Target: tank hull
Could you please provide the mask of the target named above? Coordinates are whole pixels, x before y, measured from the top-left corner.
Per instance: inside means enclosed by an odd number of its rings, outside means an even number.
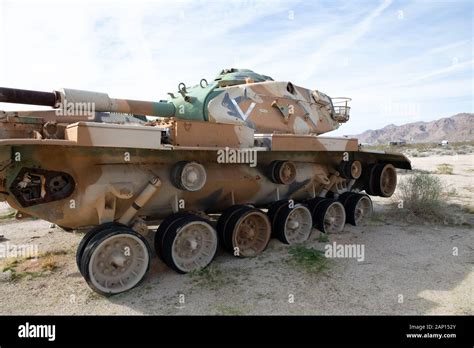
[[[235,204],[248,204],[263,206],[282,199],[304,200],[327,194],[324,190],[338,194],[353,189],[364,190],[364,176],[352,181],[336,175],[335,183],[327,184],[345,156],[361,161],[365,166],[380,162],[393,163],[398,167],[410,165],[403,156],[359,151],[269,151],[263,148],[257,149],[176,149],[159,150],[32,143],[28,144],[10,140],[1,140],[2,167],[0,173],[2,185],[2,198],[25,215],[34,216],[68,228],[88,227],[119,219],[142,191],[151,177],[158,177],[161,182],[160,190],[139,210],[138,215],[149,221],[159,220],[179,210],[202,211],[208,213],[218,213]],[[50,201],[35,201],[32,205],[22,199],[18,187],[26,172],[34,175],[36,170],[64,173],[72,178],[74,187],[69,194]],[[195,161],[204,166],[207,176],[205,185],[198,192],[190,192],[176,188],[170,176],[173,166],[179,161]],[[290,185],[284,185],[272,182],[268,176],[268,168],[272,162],[281,159],[293,162],[296,168],[296,177]]]

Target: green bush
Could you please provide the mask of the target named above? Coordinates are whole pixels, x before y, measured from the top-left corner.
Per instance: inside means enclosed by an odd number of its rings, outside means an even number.
[[[325,252],[316,249],[310,248],[300,244],[289,246],[289,253],[292,257],[288,260],[289,263],[302,269],[309,273],[318,273],[328,268],[328,260],[325,256]]]

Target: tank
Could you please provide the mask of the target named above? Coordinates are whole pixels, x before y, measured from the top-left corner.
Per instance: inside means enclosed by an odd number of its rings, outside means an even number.
[[[257,257],[273,237],[286,244],[301,243],[308,239],[315,228],[323,233],[340,233],[346,224],[361,225],[371,216],[373,208],[370,196],[391,197],[397,185],[397,169],[411,169],[410,161],[403,154],[363,150],[355,138],[325,136],[350,118],[350,98],[332,98],[318,90],[304,88],[287,81],[278,81],[246,69],[225,69],[212,81],[203,80],[191,88],[180,82],[177,91],[168,94],[168,98],[160,101],[144,101],[112,98],[104,93],[67,89],[45,92],[0,88],[0,102],[49,106],[50,110],[0,112],[0,198],[18,210],[16,218],[35,217],[54,223],[66,230],[83,229],[88,231],[78,246],[76,260],[80,272],[93,290],[106,296],[121,293],[138,285],[145,278],[154,254],[178,273],[186,273],[204,268],[211,263],[219,246],[239,258]]]

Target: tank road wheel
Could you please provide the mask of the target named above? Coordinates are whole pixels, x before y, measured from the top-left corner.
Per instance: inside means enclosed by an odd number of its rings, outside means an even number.
[[[345,210],[343,205],[339,201],[333,200],[329,200],[324,201],[317,207],[316,212],[316,226],[321,232],[328,233],[337,233],[343,230],[346,218]]]
[[[170,228],[172,224],[173,224],[180,220],[191,213],[184,211],[179,211],[181,212],[174,213],[166,217],[160,224],[155,234],[154,243],[155,251],[159,258],[164,262],[163,251],[163,240],[166,233]]]
[[[144,278],[149,268],[151,256],[147,241],[140,235],[128,227],[121,225],[114,225],[106,229],[96,233],[95,237],[90,240],[85,249],[81,261],[81,268],[83,276],[91,288],[95,291],[106,296],[120,293],[131,289],[138,285]]]
[[[326,201],[328,201],[328,199],[326,198],[320,197],[316,197],[307,201],[306,200],[306,205],[309,209],[312,215],[313,223],[314,224],[315,223],[317,218],[316,213],[317,210],[320,205],[321,204]]]
[[[287,200],[278,200],[280,201],[273,202],[269,207],[267,213],[267,217],[268,215],[271,224],[272,230],[272,236],[275,236],[275,230],[276,232],[275,224],[276,218],[279,213],[280,210],[284,208],[289,206],[289,201]]]
[[[372,202],[369,196],[364,194],[354,194],[349,197],[344,205],[345,209],[347,222],[355,226],[358,226],[364,223],[371,216],[373,211],[373,207]]]
[[[109,228],[117,224],[113,222],[108,222],[110,223],[106,223],[96,226],[88,231],[81,240],[77,248],[76,255],[76,264],[81,274],[82,274],[81,265],[81,259],[85,249],[90,240],[99,232]]]
[[[239,257],[252,257],[257,255],[263,251],[267,245],[271,236],[271,226],[269,218],[259,209],[247,207],[238,211],[230,218],[224,231],[224,244],[227,250]]]
[[[337,199],[338,201],[342,203],[345,208],[346,204],[350,197],[351,197],[357,193],[354,192],[343,192]]]
[[[219,218],[217,223],[216,228],[219,238],[219,239],[222,244],[226,249],[231,250],[232,248],[233,247],[227,245],[224,237],[226,228],[229,221],[237,212],[243,209],[245,209],[252,208],[246,205],[235,205],[228,208],[223,212]]]
[[[197,270],[202,269],[211,263],[216,253],[218,245],[218,239],[216,231],[209,222],[205,219],[190,213],[188,215],[181,218],[176,219],[174,223],[171,223],[163,237],[162,247],[163,257],[166,264],[177,272],[182,274]]]
[[[278,239],[285,244],[295,244],[303,242],[307,240],[311,233],[313,224],[312,215],[309,209],[304,204],[297,204],[292,208],[285,206],[279,210],[275,217],[274,232]]]

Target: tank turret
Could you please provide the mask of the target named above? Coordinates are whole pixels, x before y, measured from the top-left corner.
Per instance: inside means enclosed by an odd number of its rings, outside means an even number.
[[[348,98],[344,98],[344,105],[336,105],[330,97],[317,90],[311,90],[294,85],[290,82],[277,82],[268,76],[259,74],[247,69],[224,69],[212,82],[202,79],[199,84],[189,88],[183,83],[179,83],[177,92],[169,93],[169,100],[157,102],[110,98],[107,94],[73,89],[63,89],[52,92],[42,92],[4,88],[0,88],[0,102],[41,105],[67,111],[74,111],[86,109],[99,112],[110,112],[161,117],[174,117],[187,120],[241,125],[245,125],[253,129],[258,133],[321,134],[337,129],[341,123],[346,122],[349,118]]]
[[[178,87],[178,93],[169,93],[170,97],[168,101],[174,104],[176,108],[176,117],[194,120],[201,120],[218,123],[244,124],[254,129],[256,133],[320,134],[337,129],[341,123],[346,122],[349,118],[348,98],[345,98],[345,105],[335,106],[329,96],[317,90],[311,90],[297,86],[288,81],[280,82],[274,81],[271,77],[259,74],[247,69],[224,69],[210,84],[204,79],[197,85],[190,88],[186,87],[184,83],[180,83]]]

